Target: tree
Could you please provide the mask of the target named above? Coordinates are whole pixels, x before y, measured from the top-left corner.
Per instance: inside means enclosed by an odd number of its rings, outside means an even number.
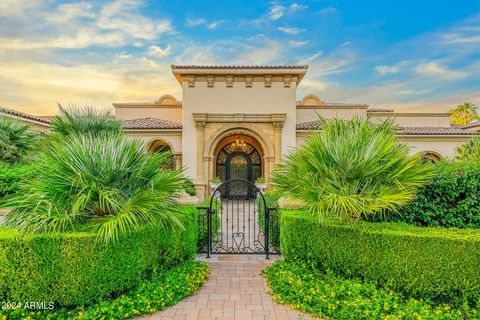
[[[400,142],[394,135],[396,128],[391,119],[374,125],[366,120],[357,117],[347,121],[338,119],[327,120],[323,122],[322,128],[308,137],[300,147],[286,158],[274,173],[274,185],[287,196],[302,200],[321,218],[335,217],[344,220],[357,220],[389,211],[396,211],[414,198],[417,187],[422,186],[431,175],[431,164],[421,162],[421,155],[409,155],[408,146]]]
[[[467,102],[463,103],[465,104],[459,105],[454,109],[448,110],[451,115],[451,124],[462,125],[466,125],[470,123],[475,120],[479,121],[480,117],[476,108],[475,109],[475,105]]]
[[[4,115],[0,115],[0,160],[9,163],[17,162],[27,155],[31,151],[33,150],[38,134],[31,129],[30,125]]]

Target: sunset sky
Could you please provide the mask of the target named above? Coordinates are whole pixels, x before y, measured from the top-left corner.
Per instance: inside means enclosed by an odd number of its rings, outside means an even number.
[[[0,3],[0,106],[35,114],[47,115],[57,112],[57,103],[100,106],[111,106],[111,102],[152,101],[164,94],[172,94],[181,100],[181,90],[170,70],[170,64],[223,64],[248,65],[307,64],[311,67],[298,89],[298,99],[310,92],[329,102],[345,102],[366,103],[376,107],[387,107],[399,110],[427,112],[444,111],[464,101],[480,104],[480,0],[331,1],[327,0],[297,2],[291,1],[144,1],[134,0],[98,1],[4,0]]]

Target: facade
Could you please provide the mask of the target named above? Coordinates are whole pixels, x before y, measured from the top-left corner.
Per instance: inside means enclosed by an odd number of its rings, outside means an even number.
[[[480,125],[474,124],[462,127],[450,126],[450,115],[446,113],[407,113],[384,109],[374,109],[365,104],[326,103],[314,95],[306,95],[300,102],[296,100],[296,90],[309,66],[185,66],[171,65],[172,72],[182,88],[182,103],[170,95],[164,95],[155,102],[113,103],[116,117],[124,122],[125,131],[130,136],[143,139],[152,152],[169,149],[173,153],[175,168],[184,167],[186,173],[195,183],[201,197],[210,193],[209,182],[215,175],[222,179],[241,178],[253,181],[262,175],[268,184],[271,172],[284,156],[301,143],[314,130],[318,129],[319,117],[326,118],[338,117],[346,120],[356,115],[373,121],[393,118],[399,127],[398,137],[410,145],[412,153],[421,153],[427,158],[434,160],[454,156],[456,148],[472,136],[480,132]],[[48,130],[48,118],[38,117],[2,108],[3,113],[33,123],[38,130]]]

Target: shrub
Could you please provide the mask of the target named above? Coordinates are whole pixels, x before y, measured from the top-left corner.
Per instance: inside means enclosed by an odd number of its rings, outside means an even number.
[[[53,117],[51,121],[51,127],[54,133],[62,137],[66,137],[72,135],[89,135],[96,136],[107,133],[108,134],[121,134],[123,131],[123,126],[122,122],[114,118],[110,110],[94,108],[92,107],[79,107],[75,106],[65,107],[59,105],[60,115]]]
[[[188,178],[184,178],[183,187],[184,191],[188,194],[192,196],[196,196],[197,194],[197,192],[194,184],[192,180]]]
[[[45,319],[52,320],[56,319],[60,320],[69,319],[120,319],[133,318],[158,311],[173,305],[185,297],[193,294],[197,292],[199,287],[205,283],[209,272],[208,264],[196,262],[188,262],[168,270],[155,271],[151,278],[143,280],[134,288],[121,295],[117,295],[112,299],[106,299],[87,307],[80,306],[72,309],[63,307],[57,307],[53,310],[39,311],[30,311],[24,306],[11,310],[0,310],[0,319],[3,316],[9,319],[24,319],[29,317],[36,320]]]
[[[480,136],[476,136],[471,138],[464,144],[457,148],[457,154],[456,158],[463,161],[480,161]]]
[[[324,273],[311,267],[305,262],[292,262],[278,261],[263,272],[276,301],[283,304],[289,304],[297,309],[323,319],[349,320],[355,319],[459,319],[459,320],[480,315],[474,310],[466,310],[452,309],[450,305],[432,305],[427,301],[404,297],[400,294],[390,290],[378,289],[374,283],[357,279],[347,279],[337,276],[330,272]]]
[[[106,241],[115,239],[146,223],[157,223],[164,225],[173,222],[179,224],[172,211],[173,196],[181,185],[180,171],[158,169],[166,159],[162,154],[149,154],[140,140],[131,139],[118,135],[105,134],[97,137],[89,136],[72,135],[64,139],[52,139],[37,156],[33,165],[34,179],[27,181],[21,193],[4,205],[13,209],[6,217],[5,224],[30,232],[63,231],[81,228],[89,230],[96,230],[99,239]]]
[[[164,269],[193,258],[196,252],[197,227],[195,215],[187,212],[180,218],[186,229],[172,227],[166,231],[154,226],[145,226],[132,233],[127,237],[120,237],[118,241],[102,244],[96,241],[96,234],[91,232],[81,232],[46,234],[19,234],[16,230],[0,228],[0,301],[41,301],[54,302],[60,306],[87,305],[116,293],[122,292],[133,287],[140,281],[157,269]]]
[[[26,180],[32,177],[32,169],[30,166],[17,164],[11,165],[0,163],[0,203],[6,196],[15,194],[19,191],[21,182]]]
[[[29,152],[33,150],[35,144],[35,140],[38,138],[38,134],[31,129],[30,125],[23,123],[18,120],[0,114],[0,161],[9,162],[9,163],[18,161],[25,157]]]
[[[360,277],[396,291],[401,291],[408,295],[425,298],[444,299],[453,301],[466,300],[474,302],[480,298],[480,232],[476,230],[447,229],[443,228],[422,228],[400,223],[373,223],[369,222],[349,223],[329,222],[321,223],[308,212],[302,211],[284,211],[281,215],[281,243],[283,256],[288,260],[297,259],[314,261],[322,270],[332,270],[336,274],[348,277]]]
[[[267,208],[276,209],[270,212],[269,221],[269,244],[273,249],[274,251],[279,252],[280,250],[280,224],[278,207],[278,201],[281,197],[281,193],[277,192],[265,192],[264,197]],[[265,227],[265,216],[263,204],[262,206],[257,203],[258,218],[258,222],[260,230],[263,230]],[[257,198],[257,202],[260,200]]]
[[[289,155],[274,174],[274,184],[286,195],[303,201],[322,218],[335,216],[341,219],[361,219],[390,210],[395,211],[414,198],[416,187],[423,185],[430,174],[430,165],[422,162],[419,155],[410,156],[408,146],[401,143],[394,134],[396,129],[391,119],[376,124],[357,118],[346,121],[338,119],[324,121],[322,129],[310,135],[297,150]]]
[[[197,248],[198,252],[207,253],[208,237],[208,216],[207,216],[210,205],[211,198],[205,198],[197,207],[193,208],[198,215],[199,224],[198,222],[198,237]],[[220,217],[222,208],[221,202],[216,199],[213,199],[212,208],[215,212],[212,216],[212,241],[216,241],[218,232],[220,231],[221,225]]]
[[[437,226],[467,228],[480,228],[480,162],[475,162],[444,162],[437,165],[434,177],[430,179],[426,186],[418,189],[416,195],[416,199],[402,210],[401,214],[391,216],[390,220],[401,221],[420,226]]]

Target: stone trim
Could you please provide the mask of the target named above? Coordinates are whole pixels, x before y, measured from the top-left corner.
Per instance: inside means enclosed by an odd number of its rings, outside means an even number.
[[[270,114],[260,114],[238,113],[233,114],[217,113],[193,113],[193,118],[196,124],[200,122],[203,127],[207,122],[227,123],[236,122],[259,123],[273,123],[279,126],[281,124],[282,126],[286,118],[286,113]]]

